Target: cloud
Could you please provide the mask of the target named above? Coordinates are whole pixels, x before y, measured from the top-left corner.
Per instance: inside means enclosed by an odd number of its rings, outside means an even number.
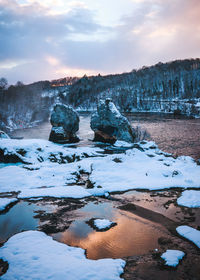
[[[120,16],[117,21],[115,16],[115,24],[107,26],[99,16],[105,12],[105,16],[109,12],[104,4],[99,12],[95,3],[89,0],[75,1],[51,0],[0,0],[0,76],[6,76],[11,83],[20,80],[28,82],[44,79],[58,78],[62,76],[101,73],[112,73],[128,71],[143,65],[150,65],[159,61],[165,61],[176,59],[200,56],[200,0],[194,0],[125,0],[117,2],[118,6],[114,0],[109,1],[109,10],[113,8],[113,12]],[[106,17],[104,22],[109,22]]]

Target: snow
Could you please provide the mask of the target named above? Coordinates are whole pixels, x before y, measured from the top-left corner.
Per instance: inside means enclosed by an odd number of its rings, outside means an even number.
[[[114,143],[115,148],[116,147],[123,147],[128,148],[133,146],[133,143],[129,143],[124,141],[118,140]]]
[[[96,227],[101,230],[101,229],[105,229],[111,227],[109,226],[113,225],[113,222],[107,219],[95,219],[94,222],[95,227]]]
[[[19,166],[11,166],[5,167],[0,169],[0,186],[1,192],[12,191],[20,191],[24,189],[38,188],[45,187],[56,187],[63,186],[67,184],[72,184],[76,182],[76,175],[71,173],[74,173],[73,162],[72,164],[62,165],[57,164],[53,164],[37,166],[32,167],[37,169],[32,171]],[[28,167],[31,168],[32,166]]]
[[[169,266],[173,266],[174,267],[178,265],[179,264],[179,260],[180,260],[184,257],[185,253],[181,251],[177,250],[167,250],[166,252],[161,255],[161,258],[165,260],[165,264]]]
[[[107,98],[106,100],[110,100],[111,102],[108,103],[109,108],[112,113],[113,114],[114,114],[116,118],[120,118],[122,116],[118,109],[117,109],[115,105],[112,101],[111,99]],[[105,101],[105,100],[100,100],[101,105],[103,103],[104,105]]]
[[[10,138],[5,132],[0,130],[0,139],[10,139]]]
[[[22,191],[19,195],[18,197],[21,198],[43,197],[53,197],[60,198],[58,197],[67,198],[81,198],[90,196],[90,193],[85,190],[85,189],[81,187],[76,185],[73,186],[69,185],[71,186],[60,187],[42,188],[38,188],[23,190]]]
[[[110,259],[90,260],[85,257],[84,250],[79,248],[71,247],[53,240],[52,238],[41,232],[37,231],[27,231],[15,235],[8,240],[0,250],[0,254],[4,261],[8,261],[9,265],[8,271],[0,278],[3,280],[12,280],[23,279],[30,280],[37,279],[44,280],[48,279],[55,280],[65,279],[76,280],[120,280],[120,274],[123,273],[123,269],[125,265],[125,261],[118,259]]]
[[[191,207],[195,208],[196,207],[200,207],[200,191],[192,190],[187,190],[182,193],[181,197],[178,198],[177,203],[179,205],[185,206],[187,207]]]
[[[25,139],[21,140],[13,139],[2,139],[0,142],[0,149],[4,150],[4,154],[17,154],[23,161],[28,163],[33,164],[44,161],[53,161],[54,159],[59,162],[65,161],[66,162],[78,160],[85,157],[90,156],[97,156],[101,150],[100,148],[96,148],[84,147],[73,148],[66,144],[64,145],[57,144],[46,140],[40,139]],[[24,150],[26,152],[24,156],[18,153],[20,150]],[[53,154],[53,159],[52,157]]]
[[[15,198],[0,198],[0,211],[4,210],[8,205],[18,200]]]
[[[189,226],[180,226],[176,228],[176,230],[180,235],[193,242],[196,246],[200,248],[200,231],[193,228]]]
[[[146,149],[144,152],[135,148],[130,150],[129,150],[124,154],[120,154],[120,162],[115,162],[116,155],[113,155],[102,158],[98,161],[94,162],[92,166],[92,172],[89,178],[94,185],[94,187],[91,191],[92,194],[102,194],[106,192],[123,191],[134,189],[143,189],[156,190],[176,187],[186,188],[191,187],[196,188],[200,188],[200,167],[189,157],[180,157],[176,159],[172,157],[167,156],[158,149]]]
[[[147,142],[138,143],[124,153],[108,155],[104,154],[102,149],[93,147],[84,147],[72,148],[65,145],[58,145],[45,140],[36,140],[32,139],[24,140],[15,140],[9,139],[0,141],[0,147],[7,153],[15,154],[22,148],[25,152],[20,155],[27,164],[9,164],[1,165],[0,172],[0,188],[1,192],[21,192],[18,197],[31,197],[31,191],[33,197],[48,196],[77,198],[84,197],[91,195],[98,196],[117,191],[125,191],[133,189],[142,189],[157,190],[175,187],[188,188],[200,188],[200,168],[192,158],[183,156],[176,159],[158,149],[154,142]],[[77,182],[82,172],[88,173],[89,179],[94,188],[86,189],[80,186],[74,186]]]
[[[63,127],[61,126],[59,127],[52,127],[52,131],[53,131],[57,134],[61,134],[65,135],[65,132]]]
[[[0,188],[1,192],[22,191],[18,196],[19,198],[48,196],[55,197],[61,197],[80,198],[90,196],[90,193],[81,186],[70,185],[76,183],[77,178],[76,174],[71,174],[76,171],[77,163],[59,165],[61,164],[50,164],[38,166],[33,165],[28,167],[40,168],[32,171],[26,169],[19,166],[11,166],[5,167],[0,169]],[[12,174],[12,176],[9,175]]]

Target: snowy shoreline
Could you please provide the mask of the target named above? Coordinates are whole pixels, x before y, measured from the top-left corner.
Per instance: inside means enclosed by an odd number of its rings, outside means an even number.
[[[200,167],[191,157],[183,156],[176,158],[169,154],[161,151],[154,142],[143,141],[132,145],[120,141],[112,148],[113,154],[106,154],[103,148],[95,147],[79,147],[75,148],[68,145],[55,144],[45,140],[34,139],[24,140],[5,139],[0,141],[1,162],[0,167],[0,182],[1,196],[15,191],[17,197],[5,202],[5,198],[0,197],[0,203],[5,207],[12,200],[44,198],[48,197],[57,198],[69,198],[78,199],[88,197],[108,197],[112,193],[122,193],[133,189],[143,191],[167,190],[174,188],[186,189],[194,188],[197,190],[185,190],[182,195],[185,207],[193,207],[199,195],[200,183]],[[2,279],[15,279],[13,275],[16,274],[16,267],[20,267],[26,263],[30,269],[19,272],[19,277],[28,277],[33,270],[33,276],[38,275],[39,279],[46,279],[46,253],[54,259],[60,244],[41,232],[34,232],[28,231],[12,236],[0,250],[4,260],[9,261],[9,270],[3,275]],[[91,271],[89,266],[90,260],[86,259],[83,250],[72,247],[65,247],[71,253],[60,253],[60,265],[52,263],[52,269],[47,272],[55,280],[69,272],[73,279],[104,279],[106,273],[99,274],[98,268]],[[124,260],[108,259],[96,261],[102,265],[102,272],[107,266],[106,279],[119,279],[125,265]],[[80,275],[75,273],[76,269],[63,265],[64,260],[73,261],[79,266],[83,267],[83,270],[79,270]],[[104,230],[113,223],[108,220],[101,219],[96,227]],[[44,250],[34,249],[32,245],[33,240],[44,243]],[[173,265],[180,256],[173,253]],[[81,278],[83,273],[89,278]],[[14,258],[10,258],[10,254],[14,254]],[[27,236],[27,243],[23,239]],[[59,274],[62,269],[64,274]],[[28,258],[22,258],[27,254]],[[52,246],[56,248],[51,251]],[[177,201],[178,205],[181,197]]]

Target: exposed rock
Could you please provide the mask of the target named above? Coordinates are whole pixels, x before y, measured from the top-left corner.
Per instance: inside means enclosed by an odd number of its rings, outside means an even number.
[[[10,138],[5,132],[0,130],[0,139],[10,139]]]
[[[100,142],[114,144],[116,141],[117,140],[115,136],[111,136],[101,131],[97,131],[99,130],[95,131],[94,141],[96,142]]]
[[[92,115],[90,124],[91,128],[95,133],[94,141],[101,141],[100,138],[104,138],[102,142],[114,143],[114,139],[116,140],[120,140],[128,142],[134,142],[135,136],[135,131],[134,131],[126,117],[122,116],[114,104],[111,100],[112,99],[108,99],[104,100],[100,100],[99,104],[97,106],[97,111]],[[105,142],[106,138],[111,141],[106,141]],[[107,137],[104,136],[107,135]]]
[[[53,111],[51,115],[50,121],[52,125],[51,134],[50,132],[49,140],[53,142],[60,143],[74,143],[79,141],[79,139],[76,135],[76,133],[79,129],[79,117],[76,111],[70,106],[69,106],[62,104],[56,104]]]
[[[0,146],[0,163],[20,163],[18,162],[26,164],[27,163],[25,159],[21,153],[19,152],[21,151],[16,151],[8,152],[6,148],[1,148]]]

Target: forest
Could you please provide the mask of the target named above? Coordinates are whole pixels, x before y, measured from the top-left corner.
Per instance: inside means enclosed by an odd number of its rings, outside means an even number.
[[[74,77],[67,77],[51,81],[40,81],[32,84],[26,85],[19,81],[16,85],[7,86],[5,79],[1,79],[0,88],[0,129],[7,131],[19,128],[32,126],[39,122],[48,120],[51,109],[56,102],[60,102],[71,105],[79,111],[91,111],[95,110],[98,100],[102,98],[110,97],[119,109],[123,112],[138,112],[142,111],[155,112],[164,112],[169,113],[182,114],[194,117],[200,115],[200,58],[192,59],[178,60],[165,63],[160,62],[153,66],[148,67],[144,66],[140,69],[136,70],[134,69],[130,72],[120,74],[89,76],[84,75],[82,78]]]

